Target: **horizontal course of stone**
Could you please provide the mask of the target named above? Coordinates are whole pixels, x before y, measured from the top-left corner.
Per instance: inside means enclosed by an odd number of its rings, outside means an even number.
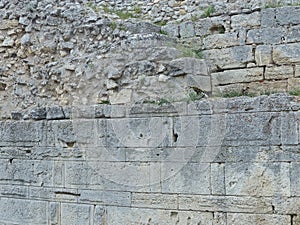
[[[299,115],[300,105],[298,100],[286,95],[279,94],[253,98],[243,97],[228,99],[219,98],[192,102],[164,103],[166,104],[99,105],[84,107],[38,107],[26,112],[14,112],[9,120],[0,122],[0,224],[107,224],[111,225],[124,224],[262,224],[299,224],[300,196]]]

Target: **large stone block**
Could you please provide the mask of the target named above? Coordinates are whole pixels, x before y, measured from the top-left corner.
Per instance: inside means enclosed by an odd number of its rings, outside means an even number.
[[[181,38],[187,38],[195,36],[195,33],[194,24],[195,23],[187,21],[189,22],[184,22],[180,24],[179,29],[179,34]]]
[[[11,158],[7,160],[1,160],[0,171],[0,179],[11,183],[33,185],[53,185],[53,173],[52,175],[53,167],[53,162],[49,161],[39,161],[19,160]]]
[[[270,198],[263,198],[253,197],[245,196],[247,197],[229,196],[211,196],[189,195],[179,195],[178,200],[179,198],[179,209],[186,210],[195,210],[212,212],[216,211],[229,212],[254,213],[269,213],[273,211],[272,206],[272,202]]]
[[[265,78],[268,79],[274,79],[276,80],[289,78],[294,76],[294,71],[293,66],[280,66],[278,67],[266,67],[265,74]]]
[[[91,206],[87,205],[72,204],[66,203],[62,203],[61,206],[61,224],[83,225],[87,225],[90,224],[91,210]]]
[[[192,163],[188,162],[184,163],[174,162],[164,162],[162,165],[161,177],[162,191],[164,193],[174,193],[197,194],[210,194],[210,167],[209,163]]]
[[[240,44],[239,35],[238,31],[233,33],[217,34],[208,36],[203,39],[203,43],[204,49],[225,48],[228,47],[236,46]]]
[[[161,191],[160,184],[161,177],[160,172],[160,163],[136,162],[103,162],[92,161],[88,162],[66,162],[65,183],[66,187],[83,188],[94,188],[106,190],[129,191],[144,191],[148,192],[153,191]]]
[[[146,208],[165,209],[171,209],[176,210],[178,205],[177,194],[172,195],[166,194],[157,194],[137,193],[133,193],[132,196],[132,202],[131,206],[137,208]]]
[[[300,196],[300,176],[299,178],[300,170],[300,163],[298,162],[293,162],[292,161],[291,166],[290,170],[291,174],[290,180],[291,178],[291,195],[294,196]]]
[[[241,68],[246,67],[246,64],[255,60],[254,59],[252,52],[252,46],[235,46],[235,47],[220,49],[215,49],[207,50],[203,51],[203,55],[211,69],[213,71],[220,69]]]
[[[241,28],[239,27],[248,28],[255,28],[259,26],[260,26],[260,12],[256,12],[249,14],[245,14],[235,15],[231,17],[231,27],[235,30]]]
[[[261,14],[261,26],[262,28],[277,27],[278,25],[276,19],[276,9],[274,8],[265,8],[267,9],[262,9]]]
[[[48,202],[45,201],[27,200],[8,198],[0,198],[0,222],[6,224],[25,224],[40,225],[44,225],[48,224]]]
[[[264,28],[260,29],[256,29],[248,31],[247,36],[247,44],[277,44],[284,43],[285,41],[286,31],[282,28]]]
[[[227,223],[231,225],[241,225],[239,224],[248,225],[254,225],[252,224],[259,225],[264,225],[283,224],[290,224],[291,222],[291,217],[288,215],[270,215],[264,214],[266,215],[260,214],[250,214],[232,213],[228,213],[227,216]]]
[[[33,146],[38,144],[38,142],[42,140],[42,137],[44,124],[43,122],[21,121],[9,121],[5,122],[0,122],[0,142],[2,146]]]
[[[257,65],[262,66],[268,65],[272,63],[272,47],[268,45],[260,45],[256,47],[255,52],[255,60]]]
[[[300,63],[300,43],[290,43],[292,44],[278,45],[274,46],[273,49],[273,59],[275,63],[281,65],[283,64]]]
[[[212,73],[212,82],[213,86],[228,84],[238,83],[245,82],[258,81],[263,80],[263,68],[249,68],[249,69],[229,70],[227,70],[223,72],[216,73]]]
[[[259,196],[290,196],[290,186],[289,163],[273,163],[263,164],[257,163],[235,163],[233,164],[229,163],[225,163],[225,168],[226,194],[230,195]]]
[[[171,210],[148,209],[138,208],[126,208],[112,207],[108,207],[107,212],[107,224],[111,225],[111,224],[115,225],[134,224],[148,224],[171,225],[179,225],[194,224],[198,224],[213,225],[213,217],[212,213],[206,212],[199,212]]]
[[[300,7],[298,6],[296,7],[287,7],[279,8],[276,12],[276,18],[279,24],[282,25],[289,25],[300,24],[300,20],[299,16],[300,12]]]
[[[225,167],[224,163],[211,163],[211,194],[216,195],[225,195]]]

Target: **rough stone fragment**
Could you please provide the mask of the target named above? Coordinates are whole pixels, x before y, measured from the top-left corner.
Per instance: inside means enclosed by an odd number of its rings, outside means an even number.
[[[185,22],[180,24],[179,29],[180,33],[179,34],[181,38],[186,38],[193,37],[195,35],[194,24],[193,22]]]
[[[173,73],[175,75],[177,74],[184,75],[189,74],[194,75],[198,75],[207,76],[208,74],[208,70],[205,60],[187,57],[185,58],[181,58],[170,61],[168,64],[171,68],[170,76],[171,74],[171,77]]]
[[[0,24],[0,30],[4,30],[14,28],[18,26],[18,21],[16,20],[2,20]]]
[[[13,38],[9,37],[6,37],[2,43],[1,46],[4,47],[13,47],[15,42]]]

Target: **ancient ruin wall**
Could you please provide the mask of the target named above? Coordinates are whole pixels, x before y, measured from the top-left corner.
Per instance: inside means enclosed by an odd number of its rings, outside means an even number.
[[[252,224],[300,224],[299,98],[283,94],[263,95],[275,92],[288,92],[299,96],[300,48],[300,1],[165,1],[161,0],[147,1],[0,1],[0,214],[0,224],[68,225],[195,224],[227,225]],[[237,95],[262,95],[257,97],[221,98]]]

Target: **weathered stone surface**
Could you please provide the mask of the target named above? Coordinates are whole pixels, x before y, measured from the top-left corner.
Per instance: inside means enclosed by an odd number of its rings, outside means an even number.
[[[294,70],[292,66],[282,66],[278,67],[266,67],[265,74],[265,78],[268,79],[274,79],[278,80],[279,79],[283,79],[291,77],[295,76],[294,75]]]
[[[298,43],[293,43],[295,44],[290,44],[280,45],[274,46],[273,51],[273,59],[276,64],[296,63],[299,63],[300,61],[300,44]]]
[[[249,225],[255,224],[258,225],[263,225],[282,224],[290,224],[291,222],[291,217],[287,215],[273,215],[253,214],[246,214],[232,213],[228,213],[227,216],[227,223],[234,225],[242,224]]]
[[[203,51],[203,54],[207,61],[213,71],[220,69],[225,69],[236,68],[245,67],[246,63],[250,62],[254,60],[252,53],[252,47],[250,46],[236,46],[234,47],[221,49],[217,49],[207,50]]]
[[[221,85],[234,83],[241,82],[247,82],[263,80],[263,68],[252,68],[248,69],[230,70],[228,70],[224,71],[226,72],[212,73],[212,78],[214,86],[215,85]]]
[[[189,223],[192,224],[199,224],[203,223],[209,225],[213,225],[212,220],[213,218],[212,213],[204,212],[199,212],[171,210],[161,210],[145,209],[129,208],[125,208],[109,207],[107,211],[107,223],[116,225],[131,224],[144,224],[151,223],[165,225],[184,225]]]
[[[245,197],[229,196],[203,196],[179,195],[179,209],[188,210],[214,211],[231,212],[236,212],[236,211],[248,213],[268,213],[272,212],[272,203],[270,198]]]
[[[235,46],[239,45],[240,41],[238,36],[238,32],[236,32],[234,33],[218,34],[210,35],[204,38],[203,40],[203,44],[205,49],[222,48]]]
[[[90,216],[91,206],[85,205],[79,205],[63,203],[62,205],[61,203],[61,223],[64,224],[72,224],[76,225],[89,224],[90,218]]]
[[[248,28],[255,28],[259,26],[260,24],[260,13],[258,12],[253,12],[255,13],[247,14],[235,15],[231,17],[231,24],[232,28],[236,30],[237,29],[241,27]]]
[[[149,208],[162,209],[177,209],[178,201],[177,199],[177,195],[159,194],[152,194],[138,193],[134,193],[132,196],[132,206],[135,207]]]
[[[225,164],[225,176],[226,194],[230,195],[234,195],[241,196],[239,195],[250,196],[290,196],[289,163],[263,164],[247,164],[241,163],[239,164]]]
[[[256,63],[260,66],[263,66],[268,65],[272,63],[272,50],[271,46],[264,45],[260,45],[256,47],[255,52],[255,59]]]
[[[300,14],[300,8],[299,6],[297,7],[285,7],[280,10],[277,10],[276,13],[276,18],[279,24],[281,25],[294,24],[298,24],[300,23],[300,19],[298,15]]]
[[[247,43],[250,44],[277,44],[284,43],[285,41],[286,32],[285,31],[283,28],[265,28],[261,29],[257,29],[251,30],[247,33]]]

